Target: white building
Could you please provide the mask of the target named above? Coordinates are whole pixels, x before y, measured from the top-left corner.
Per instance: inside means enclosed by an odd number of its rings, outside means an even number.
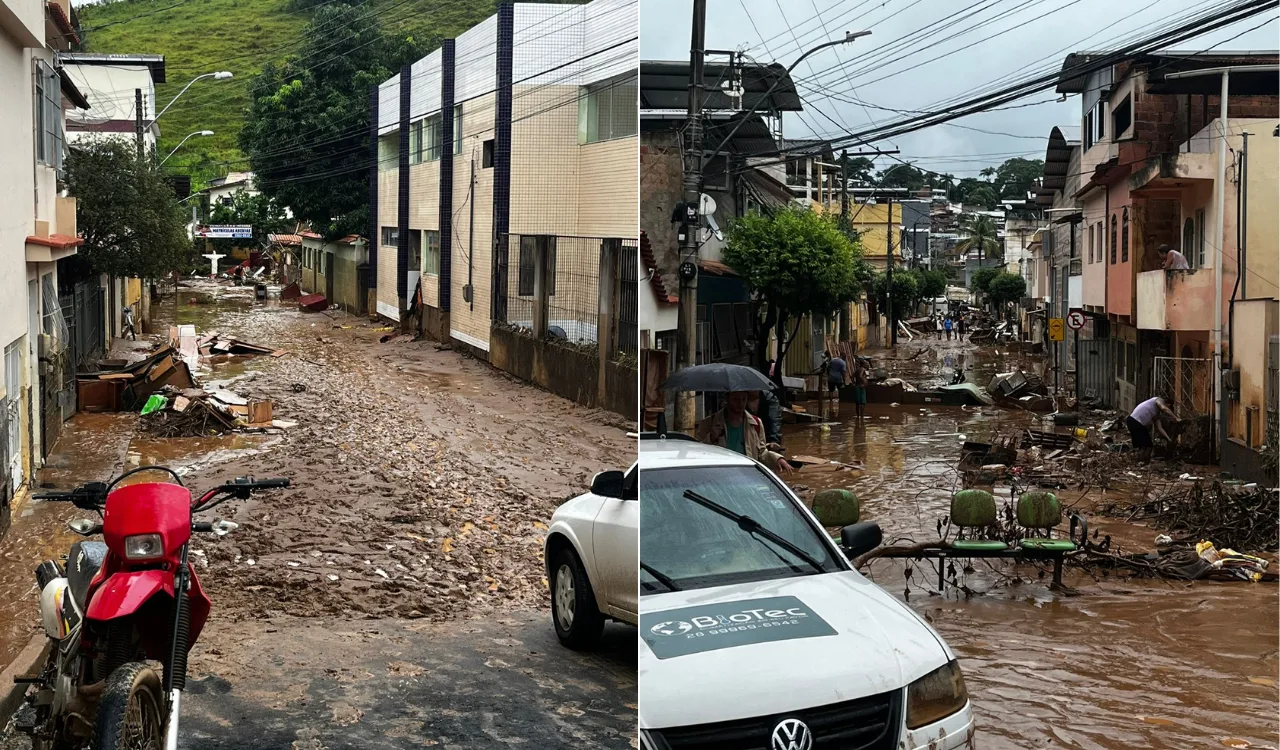
[[[65,149],[65,111],[89,106],[71,78],[55,66],[55,52],[65,50],[77,41],[70,0],[0,0],[0,101],[6,103],[0,115],[0,173],[6,176],[0,183],[0,345],[3,349],[3,370],[0,385],[0,507],[7,512],[9,502],[40,464],[66,413],[68,387],[74,409],[74,374],[68,376],[66,351],[71,344],[59,299],[58,261],[75,254],[81,241],[77,236],[75,198],[65,196],[59,184]]]
[[[253,172],[230,172],[226,176],[212,179],[207,190],[210,206],[223,205],[229,205],[232,201],[234,195],[242,192],[248,195],[256,195],[260,192],[255,187]]]
[[[139,55],[72,53],[58,53],[57,59],[70,78],[85,95],[90,105],[88,109],[68,115],[67,126],[68,140],[73,143],[85,138],[107,135],[134,140],[137,132],[137,98],[140,90],[142,102],[143,140],[148,151],[153,150],[160,135],[159,126],[154,123],[156,98],[155,85],[166,83],[165,60],[162,55],[144,54]]]

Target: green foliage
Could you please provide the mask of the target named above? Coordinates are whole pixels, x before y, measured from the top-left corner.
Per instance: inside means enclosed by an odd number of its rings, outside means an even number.
[[[959,231],[963,238],[957,244],[957,249],[962,255],[974,251],[978,251],[986,258],[1002,258],[1002,250],[998,235],[998,228],[993,218],[989,216],[979,215],[966,215],[960,227]]]
[[[893,310],[895,319],[901,318],[915,307],[920,298],[916,275],[906,270],[893,274],[892,291]],[[877,273],[872,283],[871,293],[881,311],[887,311],[888,293],[888,283],[887,274]]]
[[[723,256],[723,261],[743,277],[750,291],[760,295],[766,303],[789,316],[812,313],[827,314],[856,299],[860,292],[854,266],[861,253],[859,246],[838,230],[833,220],[801,207],[788,206],[769,215],[750,213],[732,222]]]
[[[963,203],[980,206],[987,210],[995,210],[999,204],[999,198],[995,190],[992,186],[984,184],[975,185],[963,198]]]
[[[920,299],[926,301],[935,299],[944,295],[946,291],[947,277],[942,270],[929,270],[916,268],[912,272],[916,279],[916,283]]]
[[[990,280],[987,286],[987,292],[993,302],[1001,306],[1009,302],[1014,302],[1021,299],[1026,294],[1026,282],[1022,275],[1001,271]]]
[[[193,248],[186,229],[187,214],[177,203],[171,184],[150,157],[139,161],[133,144],[119,139],[97,139],[79,143],[71,149],[66,161],[66,180],[69,192],[77,198],[77,227],[85,242],[78,253],[96,273],[109,273],[117,276],[156,279],[185,264]]]
[[[1043,176],[1044,164],[1042,160],[1016,157],[1007,160],[994,170],[992,182],[998,197],[1022,199],[1026,197],[1026,193],[1034,187],[1038,179]]]
[[[208,241],[217,252],[228,255],[234,247],[263,246],[267,243],[267,235],[273,233],[281,233],[292,227],[292,223],[286,218],[283,210],[273,198],[265,194],[252,194],[245,191],[232,193],[230,204],[214,204],[209,211],[208,223],[216,225],[251,225],[253,229],[253,240],[237,239],[213,239]]]
[[[360,8],[340,3],[318,7],[304,34],[324,39],[329,55],[321,60],[292,56],[279,65],[269,64],[254,81],[239,143],[250,159],[259,189],[328,238],[365,232],[368,200],[368,91],[402,66],[424,56],[429,47],[439,46],[439,38],[424,42],[384,39],[376,19]]]
[[[997,267],[981,268],[974,272],[971,282],[972,290],[985,294],[989,293],[989,287],[991,282],[997,275],[1001,273],[1001,269]]]
[[[905,187],[912,191],[918,191],[929,183],[928,175],[911,165],[903,163],[896,163],[880,172],[878,180],[881,187]]]
[[[215,136],[192,139],[165,164],[168,170],[191,174],[196,187],[229,171],[243,171],[250,166],[238,140],[245,112],[250,107],[253,78],[272,62],[278,66],[290,55],[304,55],[304,66],[330,58],[339,48],[328,49],[332,32],[327,28],[315,36],[302,33],[312,11],[331,5],[323,0],[192,0],[176,3],[153,0],[112,0],[77,6],[88,52],[105,53],[152,53],[166,56],[168,82],[157,86],[157,99],[162,109],[195,75],[222,70],[234,72],[234,79],[217,81],[208,78],[195,84],[160,120],[161,136],[157,151],[167,155],[187,133],[205,129],[214,130]],[[362,7],[361,13],[376,12],[388,37],[397,40],[454,38],[495,12],[496,0],[347,0]],[[381,47],[374,44],[355,53],[365,57]],[[360,94],[360,109],[367,109],[367,90]]]

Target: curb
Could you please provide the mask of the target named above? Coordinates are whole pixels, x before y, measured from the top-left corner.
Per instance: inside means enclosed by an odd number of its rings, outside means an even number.
[[[41,634],[33,637],[18,655],[0,674],[0,726],[7,725],[13,715],[22,704],[28,685],[14,682],[14,678],[28,674],[39,667],[46,655],[48,639],[45,635]]]

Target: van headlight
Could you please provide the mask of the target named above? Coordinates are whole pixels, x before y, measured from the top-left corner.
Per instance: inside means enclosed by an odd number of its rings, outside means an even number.
[[[908,689],[906,724],[909,729],[916,729],[931,724],[955,713],[963,708],[968,701],[967,690],[957,661],[953,660],[913,682]]]
[[[160,534],[145,534],[129,536],[124,539],[125,558],[133,560],[162,557],[163,553],[162,539]]]

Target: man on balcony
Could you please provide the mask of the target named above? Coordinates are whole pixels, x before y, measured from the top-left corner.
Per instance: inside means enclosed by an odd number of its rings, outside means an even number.
[[[1189,265],[1185,256],[1180,252],[1173,249],[1167,244],[1162,244],[1156,249],[1164,270],[1189,270]]]

